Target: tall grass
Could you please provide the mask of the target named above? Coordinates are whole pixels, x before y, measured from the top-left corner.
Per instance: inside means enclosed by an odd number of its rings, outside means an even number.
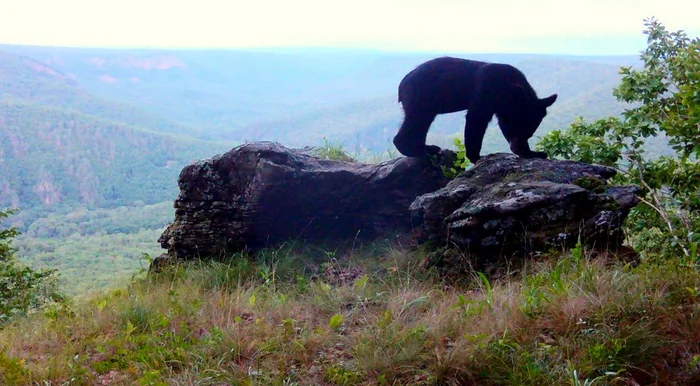
[[[700,379],[700,273],[694,268],[670,261],[663,264],[643,263],[637,267],[591,258],[578,249],[565,256],[531,263],[522,274],[512,274],[496,280],[475,272],[471,281],[457,285],[419,268],[421,257],[393,249],[355,254],[351,260],[326,258],[306,267],[292,250],[269,251],[256,258],[237,256],[228,263],[196,262],[170,268],[158,276],[137,278],[127,287],[79,304],[70,310],[59,310],[19,321],[0,332],[0,384],[100,384],[197,385],[395,384],[526,385],[692,384]]]

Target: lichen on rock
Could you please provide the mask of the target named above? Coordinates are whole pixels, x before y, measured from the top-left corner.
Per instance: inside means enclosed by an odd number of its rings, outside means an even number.
[[[640,189],[635,186],[608,186],[606,182],[616,174],[613,168],[570,161],[520,158],[514,155],[498,153],[484,157],[471,169],[461,174],[443,188],[418,197],[410,207],[415,223],[422,223],[428,239],[435,244],[459,249],[473,258],[491,259],[504,256],[512,258],[550,249],[573,246],[579,241],[596,247],[614,249],[621,246],[623,239],[622,225],[631,208],[638,204]]]

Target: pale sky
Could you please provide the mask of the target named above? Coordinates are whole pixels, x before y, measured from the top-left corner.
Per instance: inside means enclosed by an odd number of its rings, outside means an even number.
[[[606,37],[631,39],[644,46],[643,18],[655,15],[669,30],[683,29],[694,37],[700,29],[700,1],[694,0],[376,0],[350,0],[346,1],[322,0],[201,0],[191,1],[167,0],[0,0],[0,43],[39,45],[113,47],[221,48],[309,46],[372,48],[402,50],[509,52],[527,51],[539,40],[546,51],[547,41],[557,41],[574,51],[585,46],[590,49],[616,43]]]

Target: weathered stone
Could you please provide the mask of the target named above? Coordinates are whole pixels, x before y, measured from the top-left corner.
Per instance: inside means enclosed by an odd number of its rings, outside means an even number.
[[[399,158],[374,165],[321,159],[310,154],[304,149],[292,150],[272,142],[256,142],[237,147],[224,154],[186,166],[179,176],[180,193],[175,202],[175,220],[158,239],[162,247],[167,249],[170,258],[187,259],[202,257],[217,257],[243,249],[254,250],[282,242],[301,239],[312,242],[334,240],[368,239],[385,236],[390,232],[408,232],[412,227],[409,206],[418,195],[437,190],[449,182],[438,167],[427,159]],[[440,156],[444,162],[453,162],[456,154],[444,149]]]
[[[552,247],[571,247],[579,240],[596,247],[614,249],[621,246],[623,239],[622,225],[630,210],[638,204],[640,189],[635,186],[608,186],[607,181],[617,173],[613,168],[570,161],[520,158],[514,155],[500,153],[482,157],[472,169],[463,173],[439,190],[419,196],[410,207],[415,223],[422,223],[428,238],[439,245],[457,248],[473,258],[490,259],[498,257],[511,257],[545,251]]]

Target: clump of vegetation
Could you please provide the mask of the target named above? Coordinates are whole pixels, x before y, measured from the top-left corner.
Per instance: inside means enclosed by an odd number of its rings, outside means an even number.
[[[470,161],[466,156],[466,145],[458,138],[454,138],[454,144],[457,149],[456,153],[457,157],[453,165],[448,166],[440,165],[440,166],[445,176],[449,178],[453,178],[465,170],[470,165]]]
[[[648,256],[682,256],[687,263],[697,264],[700,239],[700,78],[700,39],[689,39],[683,31],[670,32],[655,19],[645,20],[648,46],[641,56],[643,68],[624,67],[621,71],[623,81],[613,92],[618,100],[632,106],[626,110],[621,118],[612,117],[588,123],[578,119],[565,133],[559,130],[551,132],[537,145],[551,156],[613,166],[620,170],[614,182],[622,184],[637,184],[645,190],[644,202],[632,211],[628,222],[633,245]],[[675,154],[654,159],[647,154],[645,146],[649,139],[656,136],[666,137]]]
[[[592,191],[598,193],[600,193],[604,191],[607,184],[604,180],[597,178],[588,176],[584,176],[577,179],[573,182],[573,184]]]
[[[342,143],[338,142],[334,143],[325,138],[324,139],[324,145],[320,147],[314,149],[314,154],[319,157],[323,159],[342,161],[347,162],[351,162],[356,161],[356,158],[351,156],[345,151]]]
[[[43,270],[37,271],[18,262],[14,254],[15,250],[10,243],[19,233],[15,227],[0,230],[0,328],[9,322],[17,318],[39,310],[49,305],[62,303],[64,299],[57,289],[55,270]],[[15,211],[0,211],[0,219],[5,218]]]

